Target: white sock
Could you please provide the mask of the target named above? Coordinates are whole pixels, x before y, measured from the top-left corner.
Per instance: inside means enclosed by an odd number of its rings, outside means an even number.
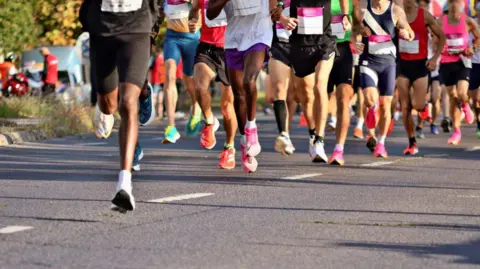
[[[362,129],[364,124],[364,118],[359,118],[357,119],[356,128]]]
[[[256,121],[254,118],[252,121],[248,121],[248,119],[245,127],[246,128],[254,128],[258,127],[256,125]]]
[[[119,177],[116,189],[118,193],[121,189],[128,191],[126,192],[131,192],[132,188],[132,180],[131,182],[132,175],[130,171],[126,170],[121,170],[119,174]]]
[[[385,144],[386,136],[379,136],[378,140],[378,144],[379,143],[384,145]]]
[[[336,144],[335,149],[333,150],[338,151],[343,151],[344,150],[344,146],[340,144]]]
[[[331,116],[330,119],[332,123],[336,123],[337,122],[337,118],[335,116]]]
[[[212,113],[209,117],[205,118],[206,124],[210,125],[214,123],[214,118]]]

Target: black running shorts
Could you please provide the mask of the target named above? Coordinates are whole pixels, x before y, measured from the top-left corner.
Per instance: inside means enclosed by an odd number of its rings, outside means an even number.
[[[315,72],[315,68],[320,61],[326,61],[336,54],[336,37],[329,35],[323,35],[320,39],[319,43],[313,46],[304,46],[293,44],[291,44],[291,48],[290,61],[292,65],[292,69],[297,77],[302,78],[307,76]]]
[[[138,33],[134,34],[121,34],[114,36],[96,36],[92,35],[90,38],[90,55],[92,78],[92,87],[100,94],[107,94],[118,88],[119,84],[124,83],[130,83],[135,85],[141,89],[144,86],[147,75],[150,56],[151,45],[150,40],[150,34],[146,33]]]
[[[290,51],[291,51],[289,43],[273,41],[272,46],[270,50],[271,58],[272,58],[279,61],[288,66],[291,67],[290,56]]]
[[[335,86],[339,86],[341,84],[345,84],[352,85],[353,79],[353,57],[350,46],[349,42],[344,42],[340,43],[337,43],[337,49],[338,53],[331,71],[328,84],[328,92],[331,93],[334,91]]]
[[[474,63],[473,62],[472,67],[470,74],[470,79],[469,90],[476,90],[480,88],[480,64],[476,63]]]
[[[454,86],[456,85],[458,81],[462,80],[469,81],[470,79],[470,73],[471,69],[470,68],[466,68],[463,63],[462,60],[458,60],[460,61],[449,63],[441,63],[440,70],[440,74],[444,83],[446,87]]]
[[[399,76],[401,76],[407,78],[410,82],[411,83],[415,82],[417,79],[421,78],[426,77],[429,75],[429,71],[427,67],[426,66],[427,59],[417,60],[404,60],[400,59],[399,64]]]
[[[215,72],[217,76],[215,80],[218,82],[222,82],[225,86],[230,86],[230,81],[226,69],[227,69],[226,65],[224,48],[220,48],[210,44],[204,42],[200,42],[197,48],[195,59],[195,64],[199,63],[203,63],[207,65],[211,70]]]

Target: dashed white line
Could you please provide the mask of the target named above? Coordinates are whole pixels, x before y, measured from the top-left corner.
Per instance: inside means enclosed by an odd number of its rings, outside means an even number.
[[[283,180],[296,180],[301,179],[314,177],[322,175],[321,173],[313,173],[311,174],[305,174],[293,176],[286,177],[280,178]]]
[[[361,164],[360,166],[365,167],[375,167],[391,164],[395,162],[389,161],[379,161],[377,162],[369,163],[365,164]]]
[[[166,203],[174,201],[186,200],[189,199],[200,198],[214,195],[214,193],[195,193],[191,194],[187,194],[175,196],[168,197],[157,199],[146,201],[149,203]]]
[[[5,227],[0,229],[0,234],[9,234],[17,232],[19,232],[29,230],[34,228],[31,226],[7,226]]]
[[[105,142],[92,142],[90,143],[84,143],[74,144],[77,146],[93,146],[102,145],[106,145],[109,143]]]
[[[469,148],[464,151],[471,152],[480,150],[480,146],[476,146]]]
[[[448,154],[427,154],[425,155],[424,156],[424,157],[431,158],[446,157],[451,156]]]

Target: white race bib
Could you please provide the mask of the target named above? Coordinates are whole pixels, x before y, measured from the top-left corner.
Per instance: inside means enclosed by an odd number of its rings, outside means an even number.
[[[399,41],[399,49],[401,53],[414,54],[418,54],[419,52],[419,40],[417,35],[416,35],[414,40],[410,41],[400,38]]]
[[[334,15],[332,16],[331,25],[332,35],[336,36],[338,40],[339,39],[344,39],[345,37],[345,33],[342,21],[343,21],[343,15]]]
[[[183,19],[188,18],[190,9],[189,3],[187,3],[183,0],[168,0],[167,2],[167,6],[165,12],[167,16],[168,19]]]
[[[395,46],[391,40],[391,36],[389,35],[370,35],[368,38],[368,52],[373,55],[382,55],[391,54],[395,55]]]
[[[260,13],[262,9],[261,4],[262,1],[258,0],[231,0],[233,6],[234,12],[234,16],[246,16],[255,14]]]
[[[227,19],[225,11],[222,9],[220,13],[215,19],[211,20],[208,19],[206,14],[209,1],[210,0],[205,0],[204,3],[204,12],[205,22],[206,26],[210,28],[226,26],[227,24]]]
[[[278,39],[283,42],[289,42],[289,37],[291,36],[292,32],[293,31],[286,30],[281,23],[277,22],[276,25],[276,31]],[[290,16],[290,7],[286,7],[283,11],[282,14],[288,17]]]
[[[323,7],[297,7],[298,30],[298,34],[303,35],[323,35]]]
[[[104,12],[121,13],[132,12],[138,10],[142,7],[143,0],[102,0],[101,11]]]
[[[447,38],[446,42],[448,53],[452,54],[456,54],[461,52],[465,49],[464,46],[464,41],[462,36],[461,35],[453,34],[446,34]]]

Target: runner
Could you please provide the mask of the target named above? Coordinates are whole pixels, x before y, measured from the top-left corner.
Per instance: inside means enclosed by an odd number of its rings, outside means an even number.
[[[160,48],[158,48],[155,55],[154,54],[153,62],[151,66],[151,76],[150,83],[152,84],[153,92],[153,105],[155,108],[156,114],[159,119],[162,119],[164,110],[163,107],[164,97],[163,88],[165,81],[165,64],[163,54],[163,50]]]
[[[348,14],[348,19],[351,20],[353,11],[353,0],[348,0],[348,13],[343,13],[339,0],[331,0],[331,6],[332,20],[331,25],[332,31],[332,35],[336,36],[337,50],[339,54],[334,61],[333,67],[328,80],[328,92],[333,93],[335,89],[336,101],[336,125],[334,129],[336,133],[336,145],[329,161],[331,165],[344,165],[344,145],[347,137],[348,129],[350,125],[350,102],[353,97],[356,90],[352,88],[353,78],[353,56],[350,43],[352,37],[356,42],[355,37],[350,30],[345,31],[342,24],[343,14]]]
[[[465,121],[469,124],[473,123],[474,119],[470,106],[468,93],[470,74],[472,63],[469,57],[473,56],[476,49],[480,44],[480,35],[477,24],[474,19],[467,16],[463,11],[464,2],[461,0],[448,0],[448,14],[442,16],[441,23],[445,34],[447,38],[447,43],[442,53],[441,66],[440,71],[449,95],[450,95],[450,112],[453,122],[453,134],[448,140],[448,144],[458,145],[461,140],[461,113],[460,108],[464,113],[465,117]],[[469,46],[469,33],[473,34],[474,38],[472,46]]]
[[[364,123],[364,98],[363,91],[359,90],[360,89],[360,68],[359,63],[360,53],[363,52],[363,43],[361,42],[362,36],[357,34],[355,40],[352,40],[352,48],[354,69],[353,88],[356,93],[357,97],[357,108],[356,110],[357,120],[353,135],[356,138],[360,139],[364,139],[363,129]]]
[[[237,129],[237,122],[233,102],[234,98],[226,70],[224,50],[225,34],[227,26],[227,19],[223,10],[216,19],[210,20],[205,16],[209,1],[207,0],[193,0],[189,17],[191,33],[195,31],[197,22],[199,21],[198,13],[199,9],[203,23],[201,29],[200,43],[197,49],[194,70],[194,77],[197,100],[202,110],[205,120],[205,125],[200,140],[201,147],[208,149],[212,149],[216,144],[216,140],[215,133],[219,127],[219,123],[218,119],[214,117],[211,107],[211,96],[209,87],[212,79],[221,82],[222,93],[221,100],[221,106],[226,135],[226,140],[218,167],[225,169],[233,169],[235,166],[235,153],[234,140]]]
[[[181,137],[175,125],[175,113],[178,96],[178,91],[176,83],[176,75],[177,67],[182,59],[183,67],[183,83],[192,102],[190,117],[185,130],[187,136],[194,136],[200,131],[201,112],[196,100],[193,73],[196,49],[199,43],[200,34],[198,30],[200,23],[197,26],[197,31],[191,33],[189,29],[188,18],[191,5],[191,0],[165,0],[165,12],[167,20],[167,29],[164,42],[164,53],[166,72],[166,79],[164,92],[166,101],[166,109],[168,121],[168,125],[165,130],[164,144],[171,143],[175,143]]]
[[[411,41],[415,36],[406,19],[405,13],[400,6],[387,0],[368,0],[367,6],[363,15],[363,19],[359,29],[361,30],[365,47],[364,51],[360,58],[360,83],[365,95],[365,104],[368,109],[366,117],[366,124],[370,132],[370,136],[367,142],[367,147],[373,151],[375,157],[380,157],[387,158],[388,154],[385,148],[385,142],[391,119],[391,108],[395,85],[396,67],[396,48],[393,41],[396,35],[396,28],[399,29],[399,36],[404,39]],[[378,144],[375,137],[374,128],[379,124],[379,135]]]
[[[325,130],[328,113],[328,81],[335,57],[336,45],[335,41],[336,37],[332,35],[332,26],[337,33],[340,30],[347,31],[351,29],[351,24],[349,20],[350,9],[349,0],[341,0],[339,3],[342,15],[339,22],[337,16],[334,21],[335,25],[331,26],[332,21],[330,0],[292,0],[291,5],[289,23],[283,26],[288,30],[293,30],[289,40],[291,45],[291,62],[295,75],[295,84],[302,93],[303,107],[309,130],[310,139],[309,152],[313,162],[321,162],[328,163],[328,158],[324,149],[324,142]]]
[[[271,51],[271,57],[269,63],[269,69],[271,82],[271,86],[273,90],[273,106],[278,129],[280,134],[276,139],[274,149],[283,155],[292,155],[295,151],[289,135],[289,131],[291,111],[290,108],[291,103],[287,105],[287,97],[292,94],[294,84],[292,80],[293,78],[290,60],[290,48],[289,39],[292,32],[290,30],[286,30],[283,24],[287,25],[289,23],[290,9],[290,0],[286,0],[282,2],[278,2],[279,7],[283,10],[280,22],[276,22],[273,27],[273,39]]]
[[[245,173],[255,172],[258,166],[258,163],[255,157],[260,153],[261,149],[258,139],[257,127],[255,118],[256,114],[257,89],[256,82],[258,75],[263,66],[268,54],[267,54],[273,38],[272,23],[269,11],[273,11],[277,7],[271,7],[268,0],[211,0],[207,10],[207,19],[212,20],[219,16],[223,8],[228,22],[225,39],[225,53],[229,75],[234,93],[234,100],[235,110],[241,135],[242,161],[243,169]]]
[[[137,0],[129,2],[129,5],[123,5],[118,0],[103,0],[100,5],[95,1],[83,1],[80,12],[80,20],[83,26],[90,34],[90,58],[93,78],[92,83],[98,94],[98,100],[95,119],[95,126],[97,133],[107,138],[113,125],[113,114],[117,109],[119,99],[120,101],[119,111],[122,118],[119,133],[120,163],[120,172],[115,196],[112,203],[122,210],[134,210],[135,204],[132,189],[131,172],[134,159],[134,152],[138,137],[138,115],[155,115],[151,113],[144,113],[148,109],[153,110],[151,92],[145,85],[147,75],[151,42],[150,38],[153,22],[157,20],[158,8],[154,0]]]
[[[417,155],[418,149],[414,129],[414,121],[412,115],[412,109],[417,110],[420,114],[427,110],[428,105],[427,101],[428,87],[428,73],[435,70],[441,51],[437,50],[431,59],[427,60],[428,54],[428,48],[429,30],[439,41],[438,43],[439,47],[443,47],[446,41],[441,28],[434,18],[427,10],[417,7],[416,0],[404,0],[404,9],[410,26],[415,33],[415,37],[413,41],[399,40],[400,62],[400,74],[397,82],[402,110],[402,116],[404,125],[409,141],[409,146],[403,151],[404,155]],[[426,118],[423,115],[422,120]]]
[[[477,123],[477,131],[476,133],[479,140],[480,138],[480,50],[478,46],[472,59],[472,67],[471,71],[470,76],[469,94],[473,101]],[[480,2],[476,6],[476,23],[480,22]],[[472,33],[470,36],[470,47],[475,43],[475,37]]]

